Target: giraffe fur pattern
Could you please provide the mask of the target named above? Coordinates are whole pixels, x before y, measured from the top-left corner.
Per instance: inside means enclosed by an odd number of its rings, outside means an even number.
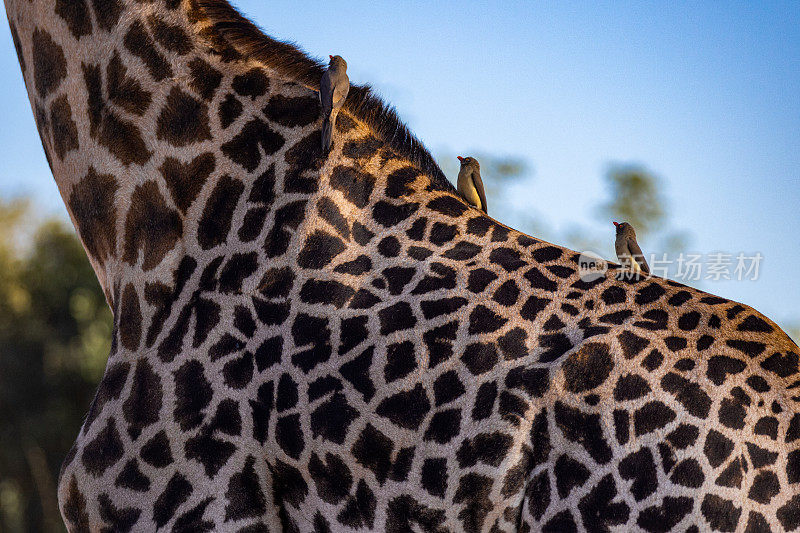
[[[800,528],[800,350],[772,321],[746,306],[663,279],[616,279],[617,267],[590,283],[579,278],[578,253],[517,232],[463,202],[420,142],[367,87],[354,85],[336,123],[331,152],[321,153],[318,84],[323,67],[292,45],[271,39],[223,0],[4,0],[40,137],[57,184],[114,314],[113,344],[104,375],[74,446],[63,463],[57,490],[61,511],[69,531],[379,531],[396,532],[559,531],[792,531]]]

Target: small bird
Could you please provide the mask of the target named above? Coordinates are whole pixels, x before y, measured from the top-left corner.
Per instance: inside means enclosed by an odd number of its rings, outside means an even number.
[[[331,56],[328,68],[321,77],[319,96],[323,115],[322,134],[322,150],[326,154],[332,144],[332,134],[338,112],[346,100],[350,87],[349,79],[346,73],[347,67],[346,61],[339,55]]]
[[[616,228],[616,234],[615,249],[618,258],[623,267],[638,276],[642,272],[649,275],[650,271],[649,267],[641,250],[637,242],[635,230],[632,225],[626,222],[621,223],[613,222]]]
[[[480,174],[480,166],[477,160],[471,157],[467,157],[457,156],[460,163],[460,168],[457,181],[457,188],[462,197],[470,204],[482,210],[488,214],[488,208],[483,185]]]

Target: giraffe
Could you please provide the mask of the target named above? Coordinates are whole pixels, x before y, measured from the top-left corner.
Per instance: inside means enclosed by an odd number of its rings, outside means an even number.
[[[424,147],[367,87],[354,86],[337,121],[332,150],[322,154],[317,86],[323,67],[292,45],[270,39],[224,0],[5,0],[10,27],[45,153],[63,199],[114,313],[112,347],[101,383],[59,477],[58,500],[68,530],[287,531],[790,531],[800,528],[799,348],[770,320],[744,305],[663,279],[616,279],[617,265],[591,282],[580,279],[577,253],[515,231],[463,202]]]

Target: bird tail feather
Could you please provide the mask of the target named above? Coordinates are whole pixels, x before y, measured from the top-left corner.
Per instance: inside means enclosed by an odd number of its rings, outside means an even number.
[[[325,118],[322,124],[322,148],[323,152],[329,151],[332,145],[332,134],[333,126],[335,121],[336,115],[335,113],[331,113],[328,117]]]

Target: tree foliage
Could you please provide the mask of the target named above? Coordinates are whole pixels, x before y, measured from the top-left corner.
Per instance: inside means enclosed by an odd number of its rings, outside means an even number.
[[[626,165],[613,165],[606,174],[605,178],[610,194],[610,200],[602,206],[600,212],[607,217],[632,224],[640,237],[658,230],[666,220],[666,202],[662,192],[660,180],[652,173],[640,166]]]
[[[63,531],[56,499],[56,485],[60,464],[74,441],[103,370],[110,346],[111,314],[85,253],[70,227],[59,220],[32,221],[34,212],[26,203],[17,201],[0,205],[0,531]]]

